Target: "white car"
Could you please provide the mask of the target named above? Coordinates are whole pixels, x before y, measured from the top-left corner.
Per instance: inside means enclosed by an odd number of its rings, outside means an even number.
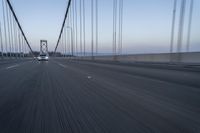
[[[49,59],[48,55],[44,54],[42,54],[38,56],[38,61],[48,61]]]

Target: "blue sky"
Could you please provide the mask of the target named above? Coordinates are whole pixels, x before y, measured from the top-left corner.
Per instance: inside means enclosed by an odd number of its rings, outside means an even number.
[[[173,4],[173,0],[124,0],[124,9],[123,42],[123,53],[153,53],[168,52],[169,48],[171,28],[172,14]],[[21,24],[33,49],[35,50],[39,50],[39,43],[40,39],[44,39],[48,40],[49,44],[49,49],[53,50],[57,41],[67,4],[68,0],[11,0],[11,1]],[[99,0],[99,48],[101,53],[108,53],[112,51],[112,6],[113,0]],[[192,29],[191,38],[191,51],[200,51],[200,25],[200,0],[195,0],[194,9]],[[91,25],[90,6],[90,0],[86,0],[86,30],[87,49],[89,52],[91,39],[90,36]],[[186,17],[185,22],[183,52],[186,46],[185,46],[189,11],[189,0],[187,0]],[[179,16],[180,4],[180,0],[179,1],[178,5],[177,20]],[[176,34],[175,39],[177,39],[177,23],[176,26]]]

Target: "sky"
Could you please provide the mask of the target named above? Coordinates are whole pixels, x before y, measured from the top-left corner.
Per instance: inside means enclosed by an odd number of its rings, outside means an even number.
[[[124,0],[123,21],[123,53],[158,53],[169,52],[170,41],[172,20],[173,0]],[[33,50],[39,50],[39,44],[41,39],[48,40],[49,50],[53,51],[55,47],[60,31],[66,9],[68,0],[10,0],[13,6],[18,18],[27,37],[30,43]],[[112,26],[113,20],[113,0],[99,0],[99,53],[112,53],[112,42],[113,30]],[[192,26],[191,37],[191,51],[200,51],[200,25],[200,0],[194,0],[194,9]],[[90,6],[91,4],[91,0],[86,0],[86,41],[87,51],[90,52],[91,47],[91,10]],[[189,4],[190,0],[187,0],[186,14],[185,18],[183,44],[182,51],[185,51],[186,47],[187,30],[189,11]],[[176,51],[176,46],[178,30],[178,23],[180,8],[180,0],[178,0],[177,14],[176,16],[177,18],[175,30],[175,38],[174,51]],[[78,10],[78,16],[79,14],[79,8]],[[0,6],[1,12],[2,10]]]

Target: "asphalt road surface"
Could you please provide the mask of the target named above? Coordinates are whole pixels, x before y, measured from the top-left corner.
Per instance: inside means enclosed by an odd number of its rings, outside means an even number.
[[[0,65],[0,133],[200,133],[200,72],[198,67],[195,68],[191,67],[187,68],[166,66],[165,67],[141,65],[132,65],[115,63],[80,61],[76,60],[52,59],[47,62],[42,62],[27,60],[23,62],[13,62]]]

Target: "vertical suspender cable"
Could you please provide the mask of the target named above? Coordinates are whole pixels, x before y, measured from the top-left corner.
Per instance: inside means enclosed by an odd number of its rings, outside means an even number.
[[[70,55],[70,47],[69,40],[70,42],[69,37],[69,32],[67,28],[67,27],[69,24],[69,20],[68,18],[67,25],[65,28],[65,33],[66,39],[65,40],[66,54],[68,58],[68,55]]]
[[[61,34],[61,39],[59,47],[60,47],[61,58],[63,56],[63,52],[62,49],[63,51],[62,46],[62,36]]]
[[[124,7],[123,9],[124,3],[123,1],[125,0],[121,0],[121,33],[120,46],[120,54],[122,54],[123,42],[123,11]]]
[[[15,45],[16,39],[16,32],[14,22],[15,24],[14,16],[12,16],[12,20],[13,34],[13,46],[14,56],[16,59],[16,43]]]
[[[96,0],[96,55],[98,55],[98,0]]]
[[[115,26],[114,37],[114,47],[115,57],[117,54],[117,14],[118,4],[118,0],[116,0],[115,7],[115,21],[114,28]]]
[[[12,17],[12,21],[13,29],[13,46],[15,58],[16,56],[17,58],[16,54],[17,50],[16,43],[16,26],[15,22],[14,17]]]
[[[18,35],[18,28],[15,22],[16,32],[16,41],[17,53],[18,58],[19,56],[19,48]]]
[[[65,52],[64,56],[65,55],[66,58],[67,49],[66,48],[66,34],[67,36],[66,31],[66,27],[64,27],[64,45],[65,49],[64,47]]]
[[[20,48],[20,32],[17,26],[17,38],[18,42],[17,40],[18,48],[18,56],[20,59],[20,51],[21,53]]]
[[[21,45],[22,53],[22,57],[24,57],[24,39],[22,35],[21,36]]]
[[[61,41],[61,52],[63,57],[64,55],[64,44],[63,41],[64,43],[63,38],[63,34],[62,32]],[[63,28],[63,30],[64,30],[64,29]]]
[[[191,32],[192,20],[193,14],[193,10],[194,0],[191,0],[190,7],[189,19],[188,30],[187,43],[186,49],[188,53],[190,50],[190,44]]]
[[[16,58],[17,56],[17,37],[16,28],[16,24],[13,18],[13,22],[14,32],[14,40],[15,52]]]
[[[66,30],[66,39],[67,37],[66,42],[68,51],[68,55],[72,54],[71,53],[70,38],[71,40],[70,35],[70,31],[69,30],[70,20],[71,20],[69,16],[69,18],[67,22],[67,26],[65,30]],[[69,15],[71,16],[70,13]],[[71,29],[70,28],[70,30],[71,30]]]
[[[117,14],[117,0],[113,0],[113,53],[114,59],[116,56],[116,28]]]
[[[23,42],[21,32],[20,34],[20,43],[21,41],[20,46],[20,51],[21,53],[20,52],[22,58],[23,56]]]
[[[79,52],[78,47],[78,26],[77,13],[77,2],[78,1],[74,0],[75,3],[74,3],[75,17],[75,31],[76,45],[76,53],[78,57],[78,50]]]
[[[13,37],[14,39],[13,35],[13,31],[12,20],[11,11],[9,9],[9,13],[10,27],[10,33],[11,37],[10,35],[11,39],[11,52],[12,56],[14,56],[13,53],[14,53],[13,49],[14,51],[13,46]]]
[[[1,55],[2,59],[4,55],[3,44],[3,39],[2,34],[1,21],[0,22],[0,38],[1,50]]]
[[[23,57],[23,55],[22,52],[23,54],[22,47],[22,39],[21,35],[22,37],[21,32],[19,32],[20,37],[19,35],[20,39],[19,37],[20,41],[20,57]]]
[[[118,1],[119,0],[115,0],[115,14],[114,18],[115,16],[114,23],[114,53],[116,57],[117,53],[117,41],[116,43],[117,37],[117,9],[118,3],[117,5]]]
[[[72,53],[72,56],[74,56],[75,46],[74,47],[75,37],[75,16],[73,15],[75,15],[74,11],[74,0],[72,4],[73,4],[71,7],[72,19],[72,29],[71,34],[72,42],[71,46],[72,45],[71,47],[72,51],[71,49]]]
[[[20,48],[21,53],[21,57],[23,57],[23,41],[21,33],[20,34],[21,45],[20,43],[21,50]]]
[[[115,16],[115,4],[116,0],[113,0],[113,45],[112,43],[113,47],[112,45],[113,51],[113,57],[114,55],[114,37],[115,31],[114,30]]]
[[[74,37],[73,39],[74,33],[74,16],[72,16],[73,14],[73,8],[72,7],[74,6],[71,6],[70,11],[70,15],[69,20],[70,20],[69,24],[70,22],[69,26],[70,24],[70,34],[71,38],[68,40],[72,39],[71,40],[70,44],[71,42],[71,46],[70,45],[69,48],[71,47],[71,53],[72,57],[74,54]],[[72,17],[73,17],[73,18],[72,19]],[[69,50],[69,51],[70,51],[70,50]]]
[[[23,37],[23,57],[25,57],[25,39]]]
[[[22,38],[22,52],[24,58],[24,40],[23,36],[21,36]]]
[[[15,27],[15,40],[16,50],[16,54],[18,58],[19,49],[18,44],[18,32],[16,22],[14,23]]]
[[[186,0],[182,0],[180,14],[179,26],[178,39],[177,46],[178,44],[177,48],[177,52],[180,53],[182,48],[183,36],[183,29],[184,25],[185,11]]]
[[[62,37],[63,41],[62,44],[63,42],[62,46],[64,47],[62,47],[63,51],[63,57],[65,57],[65,32],[64,34],[65,30],[65,25],[63,30]]]
[[[26,48],[25,39],[24,42],[24,57],[26,57]]]
[[[56,50],[57,51],[53,53],[55,53],[55,58],[57,56],[61,56],[58,54],[61,54],[60,49],[60,41]]]
[[[15,41],[16,48],[16,52],[18,58],[20,56],[18,55],[19,53],[18,40],[18,31],[17,26],[15,21],[15,25],[16,37],[16,43]]]
[[[8,33],[8,38],[9,48],[7,49],[10,49],[9,52],[9,56],[11,57],[11,45],[10,32],[10,24],[9,17],[9,13],[8,9],[9,11],[7,4],[5,2],[6,8],[7,21]]]
[[[170,48],[170,53],[174,52],[173,51],[174,39],[175,22],[176,20],[176,12],[177,4],[177,0],[174,0],[173,14],[172,19],[172,24],[171,35]]]
[[[69,36],[68,31],[68,29],[66,29],[70,26],[71,28],[70,24],[71,18],[71,8],[69,8],[69,16],[65,24],[65,31],[66,41],[65,39],[66,43],[66,56],[67,58],[70,54],[70,47],[68,41],[69,39],[68,34]]]
[[[122,32],[123,18],[123,0],[119,0],[119,30],[118,43],[118,54],[121,54],[122,52]]]
[[[73,42],[75,42],[75,18],[74,14],[75,16],[74,9],[74,0],[73,0],[71,8],[72,20],[72,26],[73,32],[72,30],[73,34]],[[72,47],[74,47],[73,51],[75,51],[75,46]]]
[[[25,51],[24,49],[25,57],[27,57],[27,45],[24,45]]]
[[[8,43],[7,38],[7,34],[6,21],[6,16],[5,12],[6,14],[5,9],[5,4],[4,0],[2,0],[2,4],[3,14],[3,21],[4,25],[3,23],[4,27],[4,32],[5,40],[4,38],[5,42],[4,40],[5,45],[5,49],[6,57],[8,56],[8,50],[7,45]]]
[[[64,32],[63,32],[62,37],[62,46],[63,52],[63,56],[65,56],[65,44],[64,43],[65,39]],[[63,31],[64,30],[65,29],[64,27]]]
[[[72,54],[71,52],[73,58],[74,55],[74,36],[73,38],[74,35],[72,29],[71,32],[71,48]]]
[[[65,31],[63,33],[63,54],[64,58],[66,53],[65,52],[65,32],[64,34]],[[63,29],[65,30],[65,28]]]
[[[80,54],[82,57],[82,0],[80,0],[80,4],[79,2],[80,6]]]
[[[60,49],[62,57],[63,57],[64,53],[63,55],[63,33],[61,36]],[[63,28],[63,30],[64,30],[64,29]]]
[[[62,48],[62,36],[61,34],[61,39],[59,43],[59,50],[60,48],[59,52],[61,53],[61,58],[63,55],[62,51],[63,53]]]
[[[21,36],[19,28],[18,31],[18,39],[19,43],[18,41],[19,45],[19,56],[21,59]]]
[[[25,40],[23,36],[22,35],[23,41],[23,57],[25,57]]]
[[[63,56],[62,49],[62,36],[61,34],[61,39],[59,43],[60,43],[59,47],[60,47],[61,58]]]
[[[73,27],[72,22],[72,15],[71,11],[73,10],[70,10],[70,14],[68,15],[70,15],[68,20],[68,24],[66,28],[67,32],[68,43],[67,41],[68,45],[69,56],[70,55],[72,55],[73,51],[73,37],[72,39],[73,35],[72,37],[73,31],[72,25]]]
[[[93,10],[94,12],[93,6],[93,2],[94,4],[93,0],[91,0],[91,47],[92,59],[94,59],[94,37],[93,33],[94,35],[93,31],[94,33],[93,26],[94,28],[93,23],[93,15],[94,17],[93,13],[94,15]]]
[[[86,43],[85,36],[86,38],[85,27],[85,0],[83,0],[83,41],[84,45],[83,43],[84,47],[84,51],[83,49],[84,52],[84,56],[86,56]]]

